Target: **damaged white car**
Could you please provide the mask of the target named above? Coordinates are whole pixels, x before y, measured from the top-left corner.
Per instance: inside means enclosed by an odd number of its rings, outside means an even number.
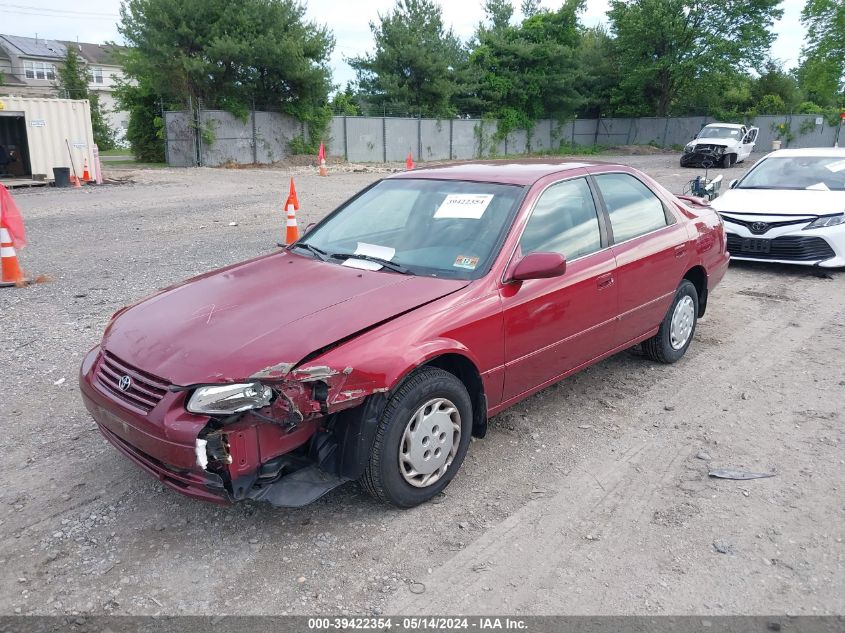
[[[728,168],[737,163],[742,162],[752,154],[760,128],[753,127],[749,128],[744,125],[725,123],[711,123],[702,128],[696,137],[686,145],[680,160],[680,167],[690,167],[695,166]]]

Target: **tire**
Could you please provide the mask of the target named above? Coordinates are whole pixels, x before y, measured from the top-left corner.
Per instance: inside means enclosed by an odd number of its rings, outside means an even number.
[[[723,168],[731,168],[735,163],[736,155],[732,154],[725,154],[722,158],[721,163]]]
[[[368,464],[359,482],[366,491],[377,500],[403,508],[409,508],[428,501],[445,489],[462,464],[471,439],[472,427],[472,408],[471,399],[464,384],[452,374],[438,368],[424,367],[412,373],[392,395],[380,419]],[[446,463],[431,473],[416,473],[415,467],[423,471],[442,460],[442,455],[446,455]],[[429,449],[431,463],[422,463],[425,447]],[[457,427],[461,430],[459,438],[455,438]],[[452,425],[440,429],[441,424]],[[427,479],[435,479],[430,483],[426,483]],[[446,434],[451,430],[451,438]]]
[[[699,309],[699,300],[696,288],[689,280],[684,279],[676,291],[674,299],[662,322],[656,335],[642,343],[642,348],[645,355],[653,361],[669,364],[676,362],[684,356],[694,337]],[[684,337],[677,337],[673,344],[673,320],[677,311],[682,311],[675,329],[675,336],[683,332]],[[688,319],[685,327],[680,327],[684,319]],[[690,306],[692,310],[691,316],[689,312]]]

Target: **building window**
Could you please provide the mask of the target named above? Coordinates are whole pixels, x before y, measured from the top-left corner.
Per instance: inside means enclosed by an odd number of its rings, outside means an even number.
[[[55,79],[56,75],[56,69],[54,65],[44,62],[24,61],[24,66],[25,76],[30,79],[49,80],[51,81]]]
[[[103,68],[92,68],[91,70],[90,79],[92,83],[101,84],[104,82],[103,75]]]

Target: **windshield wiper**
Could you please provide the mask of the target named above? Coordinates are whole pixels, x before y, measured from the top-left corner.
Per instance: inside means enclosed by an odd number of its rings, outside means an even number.
[[[307,243],[302,242],[298,242],[293,245],[294,247],[307,249],[315,255],[322,261],[328,261],[330,257],[328,253],[319,248]]]
[[[336,259],[340,259],[344,261],[351,259],[356,259],[373,262],[382,266],[392,271],[402,274],[411,274],[411,271],[407,268],[397,263],[381,258],[369,255],[361,254],[334,254],[329,257]]]

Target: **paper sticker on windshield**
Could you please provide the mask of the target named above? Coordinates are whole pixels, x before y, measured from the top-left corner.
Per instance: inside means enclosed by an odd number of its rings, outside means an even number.
[[[837,172],[845,170],[845,160],[841,160],[825,165],[826,168],[832,172]]]
[[[462,268],[470,270],[474,270],[477,266],[479,261],[479,257],[458,256],[455,261],[453,265],[455,267]]]
[[[806,187],[805,189],[809,190],[813,190],[830,191],[829,187],[823,182],[820,182]]]
[[[346,259],[343,264],[344,266],[373,271],[382,269],[381,264],[363,259],[356,259],[353,255],[363,255],[391,261],[395,255],[395,248],[359,242],[358,242],[357,247],[352,256]]]
[[[434,214],[434,218],[480,219],[493,198],[493,194],[451,194],[446,197]]]

